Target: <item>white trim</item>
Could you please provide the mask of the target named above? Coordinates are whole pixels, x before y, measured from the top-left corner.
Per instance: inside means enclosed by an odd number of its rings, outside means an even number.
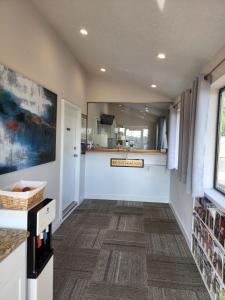
[[[85,199],[84,195],[80,196],[79,206],[81,203],[82,205],[82,203]]]
[[[79,204],[75,205],[65,216],[65,217],[62,218],[62,223],[70,216],[79,205]]]
[[[74,206],[68,213],[68,214],[65,215],[67,216],[61,219],[63,220],[59,220],[59,219],[54,222],[53,221],[52,230],[53,235],[59,228],[64,221],[72,214],[81,203],[79,204]]]
[[[52,234],[56,231],[58,231],[56,230],[60,227],[61,223],[60,219],[56,219],[52,224]]]
[[[85,197],[85,199],[94,199],[105,200],[130,201],[146,202],[165,203],[169,203],[169,201],[168,197],[158,197],[158,198],[154,195],[155,196],[132,195],[128,195],[120,194],[122,195],[116,194],[118,195],[110,194],[87,194]]]
[[[205,192],[205,196],[215,204],[221,211],[225,213],[225,196],[223,194],[212,188],[213,189],[206,189]]]
[[[62,98],[61,105],[61,115],[60,132],[61,141],[60,148],[60,179],[59,196],[59,220],[57,220],[57,223],[61,224],[62,222],[62,214],[63,216],[62,209],[62,194],[63,170],[63,152],[64,136],[63,132],[64,122],[64,110],[65,112],[64,105],[64,101]]]
[[[184,236],[190,250],[191,250],[191,245],[192,241],[191,240],[191,236],[190,238],[184,226],[183,227],[183,223],[180,218],[179,215],[176,210],[172,202],[169,203],[169,204],[173,212],[177,222]]]
[[[81,110],[79,107],[72,103],[64,99],[62,99],[61,104],[61,122],[60,126],[61,134],[60,157],[60,183],[59,204],[59,220],[56,222],[60,224],[63,222],[63,210],[62,199],[63,179],[63,162],[64,136],[64,132],[63,127],[64,129],[65,108],[65,104],[70,106],[74,108],[78,113],[77,126],[76,145],[77,143],[77,154],[78,154],[76,166],[76,178],[75,187],[76,185],[75,193],[75,197],[74,201],[78,203],[79,205],[80,199],[80,158],[81,148],[80,150],[81,144]],[[55,228],[57,228],[58,224]]]

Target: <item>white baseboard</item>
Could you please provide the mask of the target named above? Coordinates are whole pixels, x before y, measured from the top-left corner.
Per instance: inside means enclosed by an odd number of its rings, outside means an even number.
[[[58,219],[54,221],[52,225],[52,233],[54,233],[61,225],[61,223],[59,219]]]
[[[84,195],[82,195],[79,200],[79,206],[85,199]]]
[[[160,197],[152,196],[146,196],[140,195],[136,196],[132,195],[123,195],[105,194],[98,194],[100,195],[92,194],[87,194],[85,198],[86,199],[90,199],[109,200],[125,201],[129,201],[148,202],[165,203],[169,203],[169,201],[168,197],[164,197],[158,196]]]
[[[184,226],[183,227],[183,223],[180,218],[174,206],[173,207],[173,203],[170,202],[169,204],[174,214],[180,228],[184,236],[189,248],[191,249],[191,239],[188,234]]]
[[[74,206],[72,210],[71,208],[71,210],[66,216],[66,217],[61,220],[58,219],[53,222],[52,227],[52,233],[54,233],[61,225],[66,218],[69,217],[70,214],[84,201],[84,197],[82,197],[84,196],[80,197],[78,205]]]

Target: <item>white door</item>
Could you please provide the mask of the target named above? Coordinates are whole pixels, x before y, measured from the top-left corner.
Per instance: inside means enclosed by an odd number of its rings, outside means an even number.
[[[79,179],[80,157],[80,125],[81,120],[80,111],[74,106],[68,102],[64,101],[63,132],[63,161],[62,184],[62,215],[65,215],[65,211],[70,207],[74,206],[79,200]]]

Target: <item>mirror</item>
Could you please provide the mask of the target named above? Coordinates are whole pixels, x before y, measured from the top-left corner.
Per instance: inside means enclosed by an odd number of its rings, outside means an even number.
[[[97,148],[120,149],[156,150],[167,150],[167,140],[168,118],[170,103],[165,103],[136,104],[132,103],[88,103],[88,118],[87,139],[88,149]]]

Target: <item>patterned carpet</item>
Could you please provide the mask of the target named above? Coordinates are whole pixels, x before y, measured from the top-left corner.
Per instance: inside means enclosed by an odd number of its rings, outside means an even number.
[[[115,201],[85,200],[63,224],[54,235],[55,260],[54,269],[54,300],[149,300],[210,300],[190,253],[184,238],[177,224],[169,205],[148,203]]]

